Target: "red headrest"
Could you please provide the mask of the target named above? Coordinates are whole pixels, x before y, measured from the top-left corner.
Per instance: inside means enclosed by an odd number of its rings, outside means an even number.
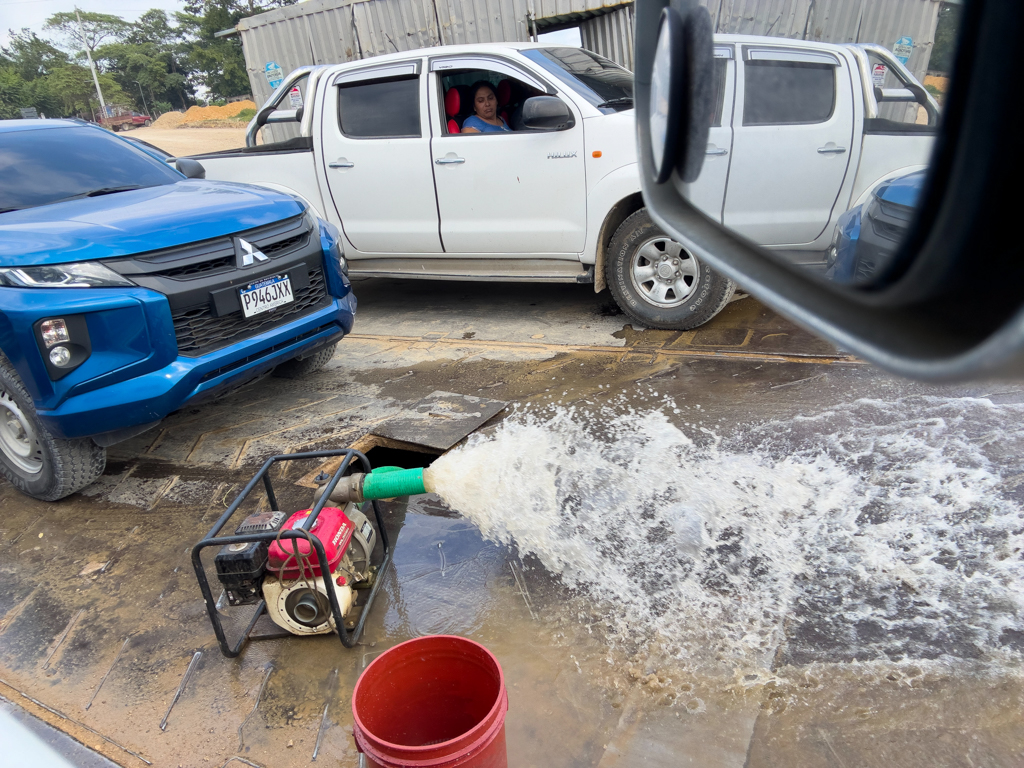
[[[460,94],[456,87],[452,87],[445,92],[444,101],[445,109],[447,117],[454,117],[459,114],[461,103]]]
[[[457,121],[453,119],[449,119],[447,125],[447,129],[449,134],[457,134],[461,132],[460,126]]]
[[[496,94],[499,107],[505,106],[510,102],[512,93],[511,82],[507,79],[500,81],[497,87]]]

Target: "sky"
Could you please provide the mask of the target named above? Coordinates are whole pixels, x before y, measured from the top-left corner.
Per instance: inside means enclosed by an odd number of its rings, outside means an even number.
[[[46,18],[56,13],[64,11],[73,11],[76,5],[82,10],[114,14],[132,22],[150,8],[159,8],[167,11],[169,15],[176,11],[183,10],[183,2],[179,0],[76,0],[0,0],[0,45],[6,45],[9,40],[9,29],[19,30],[26,27],[42,36]]]

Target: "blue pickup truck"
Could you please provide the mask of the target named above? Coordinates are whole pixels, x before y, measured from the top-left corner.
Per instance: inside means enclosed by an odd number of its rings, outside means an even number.
[[[293,197],[255,186],[204,180],[201,164],[183,159],[175,169],[159,157],[96,126],[61,120],[0,120],[0,471],[23,493],[46,501],[58,500],[92,483],[104,470],[106,447],[151,428],[182,405],[219,395],[273,370],[292,377],[317,371],[329,361],[339,340],[351,330],[356,306],[338,231]]]

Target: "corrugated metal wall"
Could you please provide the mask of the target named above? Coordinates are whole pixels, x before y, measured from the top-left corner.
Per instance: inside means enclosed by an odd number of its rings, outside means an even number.
[[[388,53],[438,45],[508,41],[529,41],[531,34],[530,18],[568,17],[572,14],[602,12],[609,8],[622,8],[621,0],[309,0],[242,20],[239,25],[254,98],[261,103],[271,92],[263,71],[267,62],[276,61],[285,72],[305,64],[337,63]],[[617,61],[632,62],[632,8],[628,12],[629,24],[602,38]]]
[[[914,50],[907,67],[922,81],[930,58],[940,4],[940,0],[700,0],[710,12],[718,33],[765,35],[834,43],[878,43],[891,50],[899,37],[908,36],[914,40]]]
[[[634,64],[634,39],[635,33],[633,4],[587,20],[579,25],[583,47],[600,54],[631,70]]]
[[[245,19],[238,23],[255,100],[261,104],[271,92],[263,70],[267,62],[276,61],[285,72],[305,64],[335,63],[435,45],[530,40],[530,18],[565,20],[590,16],[579,23],[583,45],[631,69],[633,64],[634,15],[632,6],[615,0],[310,0]],[[914,39],[914,50],[908,66],[923,81],[930,56],[940,2],[936,0],[701,0],[715,21],[717,32],[776,36],[838,43],[875,42],[891,48],[902,35]]]

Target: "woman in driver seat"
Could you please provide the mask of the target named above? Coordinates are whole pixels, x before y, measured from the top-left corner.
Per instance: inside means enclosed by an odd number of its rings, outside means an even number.
[[[511,130],[504,120],[497,115],[498,101],[494,87],[487,81],[479,81],[472,86],[470,91],[474,114],[466,118],[462,127],[462,133],[510,132]]]

